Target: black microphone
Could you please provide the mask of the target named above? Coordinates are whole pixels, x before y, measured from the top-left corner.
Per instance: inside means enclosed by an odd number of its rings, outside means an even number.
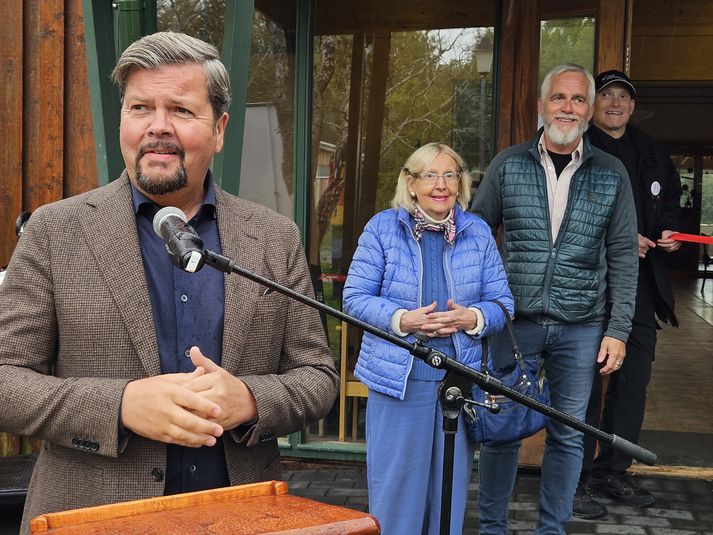
[[[153,219],[153,229],[166,243],[166,248],[173,263],[181,269],[191,273],[200,270],[204,263],[204,244],[193,228],[187,223],[187,219],[183,211],[175,207],[164,207],[157,212]]]

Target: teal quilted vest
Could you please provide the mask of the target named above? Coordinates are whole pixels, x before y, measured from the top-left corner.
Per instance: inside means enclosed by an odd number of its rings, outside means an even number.
[[[518,314],[528,317],[546,315],[555,320],[569,323],[601,319],[605,314],[605,296],[600,294],[600,261],[605,235],[615,206],[621,178],[611,170],[594,164],[590,154],[585,150],[584,160],[572,178],[565,214],[555,243],[551,244],[551,236],[545,173],[535,148],[510,156],[499,169],[502,191],[503,237],[503,255],[512,292],[516,297]]]

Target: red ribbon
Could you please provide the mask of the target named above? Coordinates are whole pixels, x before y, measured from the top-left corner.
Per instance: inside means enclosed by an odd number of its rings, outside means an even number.
[[[675,233],[671,235],[668,238],[678,241],[700,243],[705,244],[709,244],[713,245],[713,236],[706,236],[693,234],[679,233]]]

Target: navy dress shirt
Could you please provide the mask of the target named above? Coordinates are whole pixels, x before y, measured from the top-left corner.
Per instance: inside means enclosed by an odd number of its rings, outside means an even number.
[[[165,248],[165,242],[153,231],[153,217],[160,208],[132,185],[132,193],[139,239],[151,302],[162,373],[192,372],[195,368],[188,355],[192,346],[198,346],[204,355],[220,365],[222,345],[224,312],[224,274],[207,266],[195,273],[188,273],[174,266]],[[164,495],[229,486],[229,480],[222,439],[220,437],[214,447],[191,448],[167,444],[167,460]],[[205,193],[203,203],[197,214],[189,223],[203,240],[205,248],[220,253],[221,249],[216,218],[214,182],[209,170],[205,183]]]

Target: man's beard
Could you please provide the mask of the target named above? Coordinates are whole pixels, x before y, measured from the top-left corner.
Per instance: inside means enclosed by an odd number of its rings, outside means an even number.
[[[554,122],[545,123],[545,133],[547,134],[547,138],[554,143],[561,146],[569,145],[579,140],[587,129],[588,125],[587,121],[580,121],[575,128],[568,131],[561,130],[557,124]]]
[[[158,142],[140,148],[136,158],[135,171],[136,180],[138,185],[141,190],[149,194],[160,195],[174,192],[186,187],[188,182],[184,162],[185,153],[180,146],[170,143],[164,143]],[[179,167],[173,175],[167,178],[163,178],[157,179],[142,171],[140,161],[144,154],[149,151],[158,147],[171,150],[177,153],[180,158],[180,163]]]
[[[185,187],[188,183],[185,169],[182,164],[173,175],[167,178],[155,179],[143,173],[139,164],[137,163],[135,171],[137,184],[141,190],[149,194],[160,195],[175,192]]]

